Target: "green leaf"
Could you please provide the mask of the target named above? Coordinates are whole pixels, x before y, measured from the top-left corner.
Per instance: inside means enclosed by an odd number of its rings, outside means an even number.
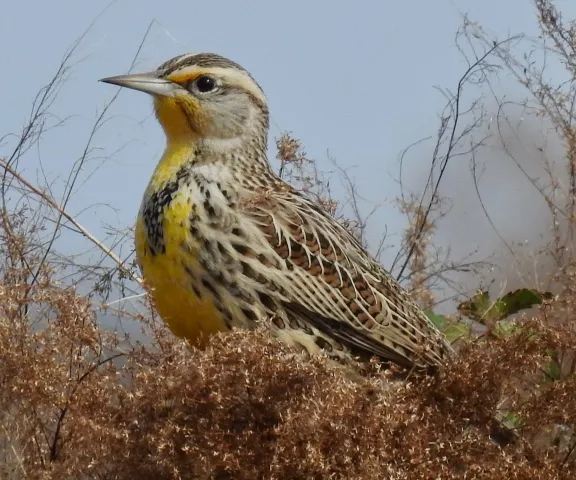
[[[552,359],[544,365],[543,369],[546,374],[548,379],[554,381],[560,380],[562,377],[561,367],[555,359]]]
[[[507,426],[510,428],[516,429],[521,427],[524,425],[524,421],[516,414],[512,412],[502,412],[503,418]]]
[[[459,312],[468,317],[479,321],[487,313],[490,308],[491,304],[488,292],[486,291],[481,291],[474,295],[470,300],[460,303],[457,308]]]
[[[468,336],[470,332],[470,327],[464,323],[458,322],[460,323],[453,323],[448,325],[443,332],[446,338],[449,343],[453,343],[464,336]]]
[[[493,301],[491,300],[487,291],[481,291],[476,294],[469,300],[458,305],[458,310],[463,314],[483,324],[492,324],[517,312],[524,309],[530,308],[541,303],[545,300],[552,298],[551,292],[541,292],[535,289],[520,289],[508,293],[502,297]]]
[[[504,319],[497,322],[493,330],[492,331],[492,335],[502,339],[507,338],[511,336],[523,327],[516,322]]]
[[[541,292],[535,289],[520,289],[513,292],[510,292],[497,301],[506,307],[502,309],[505,316],[509,316],[521,310],[533,307],[535,305],[543,304],[543,301],[551,299],[554,296],[549,292]]]
[[[449,343],[453,343],[460,338],[469,334],[470,328],[469,326],[463,323],[450,321],[446,316],[435,313],[431,311],[427,311],[426,314],[433,324],[445,335],[446,339]]]
[[[443,331],[445,327],[446,321],[446,317],[443,315],[437,314],[432,311],[425,311],[426,314],[432,323],[441,331]]]

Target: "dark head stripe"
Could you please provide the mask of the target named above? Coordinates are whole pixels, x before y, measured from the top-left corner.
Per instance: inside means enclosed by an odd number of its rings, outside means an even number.
[[[163,76],[167,76],[177,70],[190,66],[196,66],[206,68],[235,68],[245,73],[254,81],[254,79],[247,70],[237,63],[217,54],[209,53],[200,53],[194,55],[184,54],[169,60],[161,65],[158,69],[159,71],[163,71]]]

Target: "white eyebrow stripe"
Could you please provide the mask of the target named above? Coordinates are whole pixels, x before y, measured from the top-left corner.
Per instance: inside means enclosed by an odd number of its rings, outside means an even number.
[[[192,77],[196,74],[201,73],[211,73],[224,79],[233,86],[237,86],[248,92],[256,98],[263,104],[267,105],[267,100],[265,95],[261,89],[251,77],[246,73],[240,70],[232,68],[212,67],[206,67],[191,65],[192,66],[187,66],[170,73],[167,77],[167,79],[176,78],[183,76],[188,76]]]

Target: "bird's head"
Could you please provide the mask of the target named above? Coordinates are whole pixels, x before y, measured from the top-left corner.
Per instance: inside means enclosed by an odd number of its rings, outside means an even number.
[[[256,134],[265,138],[268,126],[268,109],[265,95],[259,85],[243,67],[221,56],[207,53],[181,55],[166,62],[153,72],[117,76],[103,79],[101,81],[141,91],[152,95],[157,116],[170,142],[209,141],[233,140]]]

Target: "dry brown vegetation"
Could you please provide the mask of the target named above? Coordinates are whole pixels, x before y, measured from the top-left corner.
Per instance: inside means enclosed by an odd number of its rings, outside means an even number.
[[[413,376],[409,382],[388,381],[389,373],[375,371],[362,382],[354,382],[323,359],[303,359],[262,333],[237,332],[213,338],[206,350],[190,350],[155,323],[147,323],[152,344],[119,353],[117,338],[99,329],[90,303],[68,287],[58,286],[46,278],[27,292],[26,285],[7,281],[0,288],[0,396],[2,420],[0,477],[5,478],[417,478],[458,478],[466,472],[469,478],[573,478],[576,468],[571,420],[576,415],[575,376],[568,372],[553,380],[540,372],[550,352],[570,351],[576,343],[573,328],[557,325],[558,317],[573,316],[576,289],[571,289],[566,298],[544,308],[539,316],[506,338],[466,343],[457,360],[433,377]],[[503,398],[521,421],[518,441],[502,447],[489,439],[494,427],[494,414]],[[24,307],[28,304],[42,312],[43,326],[35,328]]]
[[[395,368],[382,370],[376,361],[361,380],[322,358],[306,359],[268,337],[266,332],[235,332],[214,337],[204,350],[191,349],[172,336],[150,309],[130,257],[122,259],[119,246],[131,233],[119,231],[109,247],[89,232],[67,208],[79,172],[92,149],[93,136],[103,124],[109,104],[98,117],[79,162],[75,164],[59,202],[50,186],[26,179],[19,163],[50,126],[50,107],[68,71],[75,44],[53,78],[35,99],[29,122],[9,153],[0,156],[2,170],[0,226],[0,479],[117,479],[146,478],[282,479],[286,478],[419,479],[455,478],[570,479],[576,476],[576,328],[576,274],[573,251],[576,182],[574,129],[576,24],[563,20],[551,1],[535,0],[543,41],[523,57],[514,51],[523,38],[493,39],[467,18],[456,39],[470,66],[453,92],[445,91],[447,106],[440,123],[423,194],[404,192],[398,203],[410,221],[392,269],[426,310],[435,310],[439,301],[457,295],[461,305],[450,316],[433,316],[457,341],[458,357],[432,377],[411,371],[407,380],[398,380]],[[474,288],[490,282],[473,262],[458,262],[433,242],[446,214],[441,185],[447,167],[454,157],[470,157],[472,176],[477,180],[479,154],[486,139],[483,127],[488,116],[478,99],[464,106],[463,91],[473,85],[491,91],[498,106],[496,120],[503,150],[526,176],[522,162],[505,143],[503,131],[511,126],[508,102],[498,97],[492,79],[506,69],[526,89],[529,97],[513,106],[547,121],[563,149],[562,158],[550,158],[544,148],[540,151],[543,176],[529,178],[550,213],[546,249],[551,260],[547,280],[554,295],[540,295],[539,285],[524,285],[528,300],[514,293],[491,299],[489,293],[462,290],[458,275],[463,271],[474,274]],[[277,142],[280,173],[334,214],[366,245],[368,222],[352,179],[337,166],[350,197],[335,202],[325,176],[293,137],[284,134]],[[100,252],[103,257],[76,257],[58,251],[57,241],[64,228]],[[550,85],[538,59],[542,48],[564,66],[571,80]],[[141,341],[97,321],[104,310],[124,321],[138,322]],[[107,301],[110,291],[141,301],[138,309]],[[502,242],[512,258],[517,252],[503,235]],[[531,314],[510,315],[541,303]],[[385,246],[384,239],[372,250],[377,256]]]

